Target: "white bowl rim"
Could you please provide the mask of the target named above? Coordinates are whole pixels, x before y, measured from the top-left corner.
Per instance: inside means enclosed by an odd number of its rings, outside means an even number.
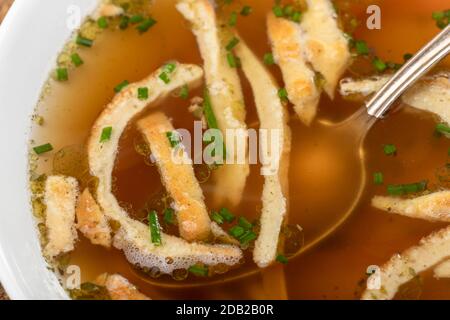
[[[0,89],[0,132],[0,147],[2,145],[0,173],[0,280],[11,299],[67,299],[68,297],[53,272],[49,271],[48,266],[42,256],[34,220],[31,214],[27,162],[30,119],[41,93],[42,88],[50,72],[54,68],[57,54],[74,31],[67,28],[68,8],[76,4],[80,10],[80,16],[84,17],[95,8],[98,0],[42,0],[38,1],[16,0],[0,27]]]

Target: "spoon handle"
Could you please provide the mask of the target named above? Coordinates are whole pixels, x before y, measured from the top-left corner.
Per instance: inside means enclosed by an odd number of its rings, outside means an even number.
[[[413,57],[404,64],[404,65],[366,104],[368,114],[377,118],[382,118],[384,114],[388,111],[391,106],[404,92],[433,66],[444,58],[450,53],[450,24],[442,31],[430,42],[425,46]]]

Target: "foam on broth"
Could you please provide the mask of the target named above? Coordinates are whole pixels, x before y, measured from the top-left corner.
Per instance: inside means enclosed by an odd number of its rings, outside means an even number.
[[[361,204],[346,224],[330,237],[311,250],[292,260],[285,267],[286,289],[277,266],[264,272],[274,275],[270,279],[258,272],[234,281],[227,281],[255,269],[249,255],[246,264],[221,276],[208,279],[192,277],[180,283],[165,276],[156,280],[146,278],[128,263],[122,253],[114,249],[108,251],[82,238],[71,256],[71,263],[81,267],[83,281],[90,281],[103,272],[120,273],[154,299],[256,299],[271,298],[310,299],[335,298],[346,299],[359,298],[360,284],[369,265],[382,264],[393,254],[416,244],[420,238],[438,229],[441,225],[387,214],[370,208],[370,198],[376,194],[386,194],[385,186],[374,186],[370,178],[373,172],[383,172],[388,183],[405,183],[428,179],[435,182],[436,170],[446,164],[449,140],[432,136],[436,121],[431,115],[402,108],[374,126],[365,143],[369,181]],[[45,118],[44,126],[34,126],[32,138],[38,143],[51,142],[56,150],[71,145],[82,144],[86,139],[97,116],[114,95],[113,88],[125,79],[131,82],[143,78],[167,61],[173,59],[186,63],[202,64],[194,37],[185,21],[175,9],[173,0],[156,0],[151,12],[159,23],[142,36],[132,28],[125,30],[106,30],[96,40],[93,48],[79,50],[85,62],[83,66],[70,72],[70,81],[66,83],[54,83],[39,105],[37,113]],[[289,223],[302,225],[306,244],[326,228],[327,223],[338,215],[336,204],[326,200],[326,191],[312,189],[318,177],[311,175],[309,179],[303,174],[304,166],[316,161],[325,168],[332,171],[332,161],[314,150],[322,150],[318,125],[307,129],[293,116],[290,123],[293,133],[290,176]],[[369,31],[362,25],[356,32],[356,38],[365,40],[377,50],[377,54],[387,60],[400,61],[404,53],[415,51],[438,31],[430,17],[432,11],[444,9],[440,1],[385,0],[376,2],[382,9],[382,30]],[[156,168],[145,164],[142,156],[136,153],[133,143],[139,135],[132,123],[120,141],[120,150],[114,172],[115,182],[114,193],[131,214],[139,218],[145,205],[163,190]],[[238,30],[259,57],[270,51],[265,30],[265,17],[274,2],[270,0],[248,0],[235,6],[239,9],[243,4],[252,6],[253,12],[249,17],[238,17]],[[242,204],[233,211],[250,219],[258,218],[263,178],[259,174],[259,166],[252,166]],[[194,119],[188,111],[189,102],[171,96],[157,108],[174,119],[174,127],[192,129]],[[323,94],[318,119],[341,120],[357,110],[360,105],[343,100],[338,96],[332,102]],[[450,298],[449,280],[436,280],[426,273],[421,298]],[[352,12],[364,22],[366,6],[374,1],[341,1],[335,1],[339,7]],[[246,100],[248,126],[255,126],[257,119],[250,87],[242,77]],[[38,171],[50,173],[53,154],[41,155]],[[394,143],[400,151],[394,159],[383,154],[382,144]],[[213,184],[202,184],[208,207],[213,210],[209,197]],[[348,179],[333,187],[344,189],[353,183],[350,173]],[[277,67],[269,67],[281,84],[281,78]],[[319,157],[310,161],[305,161],[305,157]],[[199,89],[190,96],[202,94]],[[342,141],[344,151],[346,142]]]

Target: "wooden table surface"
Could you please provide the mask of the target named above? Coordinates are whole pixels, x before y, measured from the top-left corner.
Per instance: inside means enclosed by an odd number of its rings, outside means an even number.
[[[0,0],[0,24],[3,19],[14,0]],[[0,300],[8,300],[8,297],[4,291],[0,283]]]

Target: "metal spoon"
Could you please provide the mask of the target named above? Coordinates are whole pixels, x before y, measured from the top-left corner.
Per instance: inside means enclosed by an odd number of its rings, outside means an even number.
[[[315,172],[309,173],[309,179],[305,181],[305,188],[309,187],[308,183],[325,179],[317,179],[318,175],[326,176],[325,182],[320,182],[316,188],[322,190],[317,198],[323,197],[323,204],[337,213],[328,217],[329,221],[320,221],[327,226],[319,231],[296,255],[301,253],[317,244],[337,230],[348,219],[360,202],[364,191],[367,179],[364,157],[364,141],[367,134],[375,122],[386,114],[395,101],[413,84],[433,66],[447,56],[450,52],[450,26],[447,27],[410,59],[404,65],[370,100],[365,103],[366,106],[342,122],[338,123],[320,122],[316,128],[320,135],[320,142],[315,147],[322,151],[316,150],[323,157],[326,151],[326,158],[332,158],[332,170],[327,170],[326,166],[316,168]],[[311,207],[312,214],[321,212],[314,212],[314,205],[319,208],[320,203],[318,202]],[[343,179],[348,178],[347,184],[343,187]],[[300,180],[305,173],[300,173]],[[345,147],[341,142],[345,140]],[[350,179],[354,183],[349,183]],[[303,169],[299,168],[299,172]]]

